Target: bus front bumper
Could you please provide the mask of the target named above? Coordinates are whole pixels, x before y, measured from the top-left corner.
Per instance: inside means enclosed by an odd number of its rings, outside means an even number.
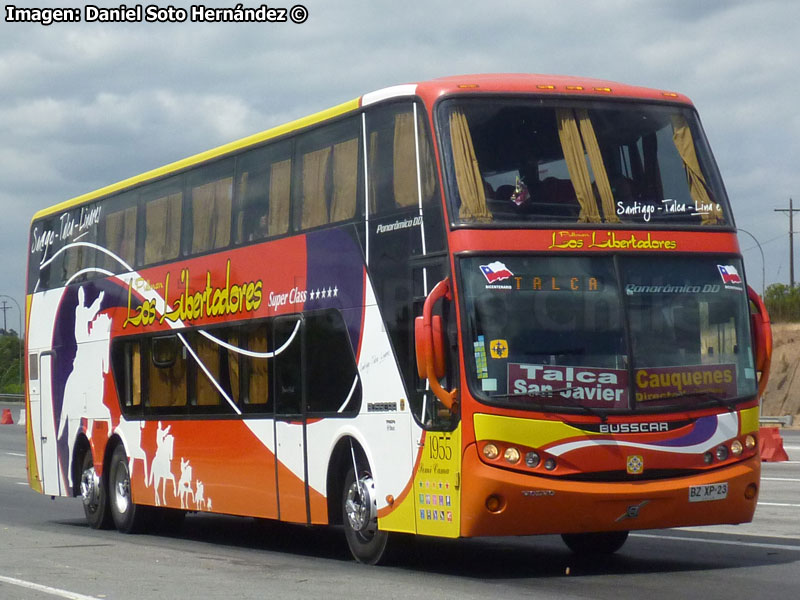
[[[469,446],[464,456],[461,503],[461,535],[465,537],[572,533],[661,528],[717,524],[733,524],[751,521],[757,504],[761,463],[758,455],[744,461],[690,477],[632,482],[580,482],[535,476],[489,466],[480,461],[475,444]],[[710,485],[727,483],[725,498],[720,497],[722,487]]]

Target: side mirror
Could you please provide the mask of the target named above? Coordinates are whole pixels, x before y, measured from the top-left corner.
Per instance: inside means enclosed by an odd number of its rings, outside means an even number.
[[[424,379],[428,379],[431,390],[447,409],[454,413],[457,409],[456,389],[449,391],[444,389],[439,382],[446,372],[445,348],[444,332],[441,317],[432,314],[434,304],[442,299],[449,297],[450,289],[446,279],[439,282],[432,290],[426,299],[423,308],[423,316],[415,318],[415,349],[419,376]]]
[[[441,379],[446,374],[444,329],[440,315],[433,315],[431,320],[432,354],[434,373],[437,379]],[[424,324],[424,317],[420,316],[415,319],[415,345],[418,374],[423,379],[427,378],[427,348],[425,343]]]
[[[766,307],[761,298],[749,285],[747,291],[749,299],[756,311],[750,315],[753,338],[753,344],[755,356],[755,369],[761,373],[758,382],[759,397],[763,395],[766,387],[770,369],[773,341],[770,320]]]

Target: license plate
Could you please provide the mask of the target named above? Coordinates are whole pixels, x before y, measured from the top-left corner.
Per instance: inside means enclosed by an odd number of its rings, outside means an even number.
[[[726,482],[705,485],[691,486],[689,489],[689,502],[697,502],[721,500],[726,498],[728,493],[728,483]]]

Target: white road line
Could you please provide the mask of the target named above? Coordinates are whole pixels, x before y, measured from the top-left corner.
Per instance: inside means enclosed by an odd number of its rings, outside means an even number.
[[[19,457],[23,457],[23,459],[26,455],[23,453],[10,452],[6,452],[6,455],[11,456]]]
[[[762,506],[783,507],[800,508],[800,504],[784,503],[780,503],[762,502],[758,501],[758,506]]]
[[[763,481],[773,481],[796,482],[800,482],[800,478],[791,478],[769,477],[761,477],[762,482]]]
[[[47,594],[70,600],[97,600],[97,598],[92,596],[88,596],[81,594],[47,586],[23,580],[0,575],[0,582],[16,586],[33,590]]]
[[[698,538],[682,536],[674,536],[636,533],[630,533],[631,537],[638,537],[656,539],[662,539],[683,541],[742,547],[763,548],[777,550],[791,550],[800,552],[800,545],[794,545],[774,544],[750,542],[739,540],[719,540]]]

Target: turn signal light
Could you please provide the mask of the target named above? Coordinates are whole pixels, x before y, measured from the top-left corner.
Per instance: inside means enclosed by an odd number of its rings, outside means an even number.
[[[752,435],[747,435],[745,439],[745,447],[749,450],[751,450],[755,448],[756,444],[756,440],[754,436]]]

